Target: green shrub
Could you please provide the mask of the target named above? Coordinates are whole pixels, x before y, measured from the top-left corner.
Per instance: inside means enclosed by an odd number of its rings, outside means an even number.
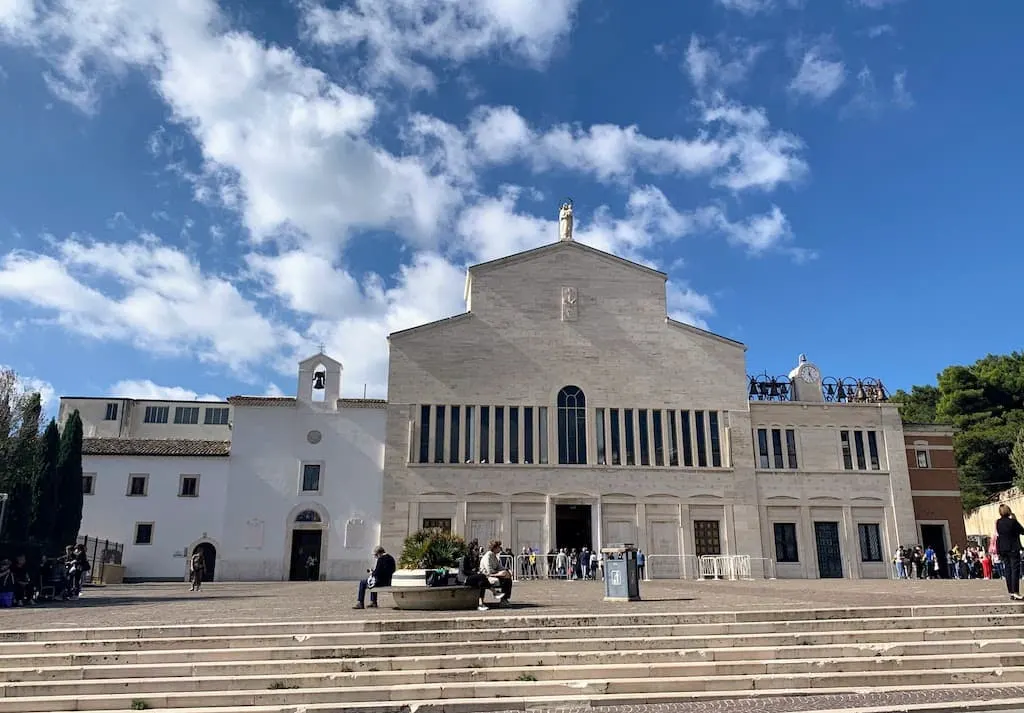
[[[461,536],[435,529],[417,531],[405,539],[398,566],[404,569],[419,569],[456,568],[467,550],[466,542]]]

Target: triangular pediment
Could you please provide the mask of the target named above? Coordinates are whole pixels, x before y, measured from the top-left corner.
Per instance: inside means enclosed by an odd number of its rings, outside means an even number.
[[[491,271],[509,265],[545,257],[560,251],[581,251],[634,269],[645,274],[657,276],[665,280],[669,279],[667,274],[663,272],[573,240],[566,240],[557,242],[489,261],[470,266],[469,271],[470,275]]]
[[[301,361],[299,365],[301,370],[305,370],[309,368],[314,368],[320,364],[326,369],[336,368],[341,371],[343,365],[338,361],[330,357],[323,353],[318,353]]]

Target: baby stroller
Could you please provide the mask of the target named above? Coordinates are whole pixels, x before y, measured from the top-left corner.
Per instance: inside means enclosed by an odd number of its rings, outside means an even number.
[[[39,601],[53,601],[59,599],[66,601],[71,597],[70,584],[67,569],[60,563],[44,558],[40,568],[40,574]]]

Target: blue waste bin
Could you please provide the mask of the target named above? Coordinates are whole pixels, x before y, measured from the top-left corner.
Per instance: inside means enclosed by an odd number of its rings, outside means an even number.
[[[605,601],[640,601],[639,576],[637,561],[637,550],[634,544],[613,544],[601,549],[604,559],[604,571]]]

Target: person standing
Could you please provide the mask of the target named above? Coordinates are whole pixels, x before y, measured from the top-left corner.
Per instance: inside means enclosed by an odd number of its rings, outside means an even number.
[[[642,549],[638,549],[636,557],[637,564],[637,568],[638,576],[640,580],[644,580],[645,578],[646,556]]]
[[[197,550],[193,554],[190,561],[190,569],[191,591],[195,592],[201,590],[201,586],[204,578],[206,565],[204,557],[201,551]]]
[[[1000,516],[995,525],[996,539],[996,547],[1000,560],[1003,564],[1007,589],[1011,599],[1016,600],[1024,599],[1020,594],[1021,564],[1021,551],[1020,536],[1024,533],[1024,529],[1014,515],[1008,504],[1002,503],[998,510]]]
[[[388,554],[383,546],[377,546],[374,550],[375,565],[372,571],[367,569],[369,576],[359,581],[357,599],[357,603],[353,608],[362,610],[365,606],[365,598],[367,590],[370,590],[370,600],[369,607],[374,608],[378,607],[378,594],[373,589],[379,587],[390,587],[397,567],[394,557]]]

